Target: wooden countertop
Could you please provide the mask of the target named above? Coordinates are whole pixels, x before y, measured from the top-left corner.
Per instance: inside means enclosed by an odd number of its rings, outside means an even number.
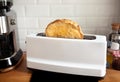
[[[23,59],[22,60],[18,66],[15,66],[17,67],[12,70],[7,72],[1,73],[0,74],[0,82],[30,82],[30,77],[31,79],[32,72],[26,68],[26,57],[25,56],[27,55],[24,55]],[[98,82],[120,82],[120,71],[115,70],[111,69],[107,69],[107,72],[105,77],[101,80]]]

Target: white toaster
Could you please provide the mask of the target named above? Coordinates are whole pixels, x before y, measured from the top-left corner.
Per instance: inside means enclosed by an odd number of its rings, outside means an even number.
[[[73,74],[78,75],[93,76],[100,77],[104,77],[106,73],[106,58],[107,44],[106,37],[101,35],[86,34],[84,39],[72,39],[60,38],[46,37],[43,32],[38,34],[33,34],[27,35],[26,40],[27,61],[27,67],[30,68],[41,70],[56,72],[61,73]]]

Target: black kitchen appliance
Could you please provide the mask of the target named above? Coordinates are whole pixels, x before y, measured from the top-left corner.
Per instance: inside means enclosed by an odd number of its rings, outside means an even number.
[[[0,72],[3,72],[8,71],[12,69],[19,63],[22,58],[22,57],[23,52],[22,51],[19,47],[17,27],[16,16],[15,12],[12,10],[11,9],[12,5],[13,7],[13,1],[11,0],[0,0]]]

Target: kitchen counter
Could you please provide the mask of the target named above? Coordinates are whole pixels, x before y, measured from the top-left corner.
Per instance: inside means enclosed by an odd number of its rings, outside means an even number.
[[[14,82],[12,81],[17,82],[30,82],[30,79],[32,75],[32,72],[26,68],[26,56],[24,53],[23,58],[19,65],[17,66],[12,70],[4,73],[0,73],[0,82]],[[100,82],[120,82],[120,71],[112,69],[107,69],[107,71],[106,76],[102,79],[98,81]]]

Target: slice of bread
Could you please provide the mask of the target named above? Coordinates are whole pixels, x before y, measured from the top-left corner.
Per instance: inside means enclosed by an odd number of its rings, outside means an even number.
[[[49,23],[45,30],[45,32],[46,36],[51,37],[66,38],[72,38],[79,39],[83,39],[84,35],[83,37],[83,33],[80,26],[75,22],[71,20],[67,19],[58,19],[54,21],[50,23]]]

